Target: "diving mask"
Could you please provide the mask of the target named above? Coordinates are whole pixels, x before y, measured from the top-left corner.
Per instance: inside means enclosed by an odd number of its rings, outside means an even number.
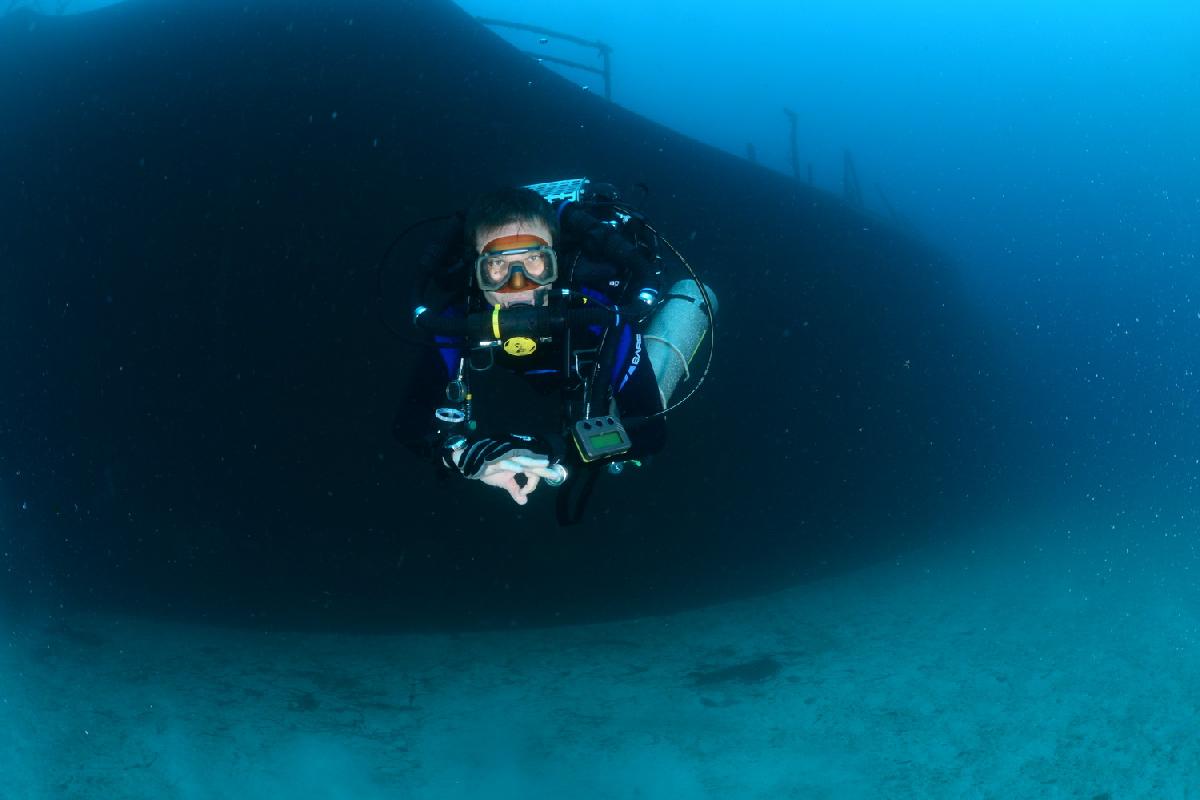
[[[557,277],[557,262],[555,252],[548,242],[536,236],[524,234],[496,238],[488,243],[476,260],[476,278],[480,289],[501,293],[523,291],[551,284]]]

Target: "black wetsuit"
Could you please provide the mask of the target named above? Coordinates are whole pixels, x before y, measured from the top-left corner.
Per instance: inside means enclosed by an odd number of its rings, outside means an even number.
[[[462,356],[477,366],[491,364],[487,369],[468,368],[467,377],[472,395],[471,416],[477,427],[466,435],[472,440],[517,434],[538,436],[551,459],[560,459],[568,466],[569,482],[587,474],[576,448],[567,435],[569,424],[583,417],[583,395],[576,387],[577,375],[570,373],[561,337],[526,356],[511,356],[498,347],[470,353],[462,343],[442,338],[421,354],[393,426],[396,437],[410,449],[441,464],[446,430],[434,420],[434,410],[447,405],[446,386],[456,375]],[[559,209],[562,228],[556,248],[560,273],[554,289],[567,285],[598,302],[612,305],[628,302],[629,294],[656,280],[656,266],[644,252],[611,226],[602,224],[583,209]],[[620,458],[643,460],[665,445],[666,428],[663,416],[651,417],[662,408],[657,381],[647,354],[640,322],[626,319],[606,331],[597,327],[575,334],[570,349],[585,352],[603,344],[601,360],[607,368],[598,370],[594,382],[609,390],[628,431],[632,448]],[[460,218],[454,220],[435,238],[420,259],[427,276],[420,289],[419,302],[442,316],[460,317],[483,307],[482,292],[467,286],[474,255],[465,251]],[[591,416],[607,415],[609,408],[593,401]],[[609,393],[593,391],[593,399]]]

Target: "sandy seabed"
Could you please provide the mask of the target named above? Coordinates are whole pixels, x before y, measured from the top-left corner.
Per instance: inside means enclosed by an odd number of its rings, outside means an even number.
[[[1173,536],[1118,536],[1098,523],[1072,526],[1069,516],[993,526],[895,560],[770,595],[676,615],[576,627],[466,634],[374,636],[256,632],[81,614],[50,625],[8,618],[0,671],[0,799],[371,798],[722,798],[1200,798],[1200,589],[1191,544]]]

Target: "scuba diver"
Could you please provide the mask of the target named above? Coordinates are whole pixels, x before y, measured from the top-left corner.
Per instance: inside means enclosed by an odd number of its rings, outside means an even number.
[[[694,393],[704,376],[674,406],[670,403],[703,339],[714,327],[715,300],[677,251],[608,185],[577,179],[494,191],[481,197],[467,212],[444,218],[415,259],[419,277],[415,287],[413,322],[429,342],[397,415],[393,431],[400,441],[449,472],[504,490],[520,506],[541,485],[558,487],[557,512],[561,524],[578,522],[601,472],[616,474],[643,463],[666,444],[666,415]],[[660,243],[667,244],[691,274],[664,293]]]

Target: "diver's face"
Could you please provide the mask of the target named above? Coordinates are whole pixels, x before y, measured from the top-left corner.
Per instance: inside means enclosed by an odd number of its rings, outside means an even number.
[[[537,236],[553,246],[552,236],[547,226],[540,220],[530,220],[512,222],[498,227],[480,229],[475,236],[475,248],[477,253],[481,253],[488,243],[502,237],[518,235],[530,235]],[[498,304],[505,308],[517,305],[534,305],[539,295],[545,296],[553,284],[538,286],[531,284],[528,290],[499,292],[491,291],[484,291],[484,297],[490,305]]]

